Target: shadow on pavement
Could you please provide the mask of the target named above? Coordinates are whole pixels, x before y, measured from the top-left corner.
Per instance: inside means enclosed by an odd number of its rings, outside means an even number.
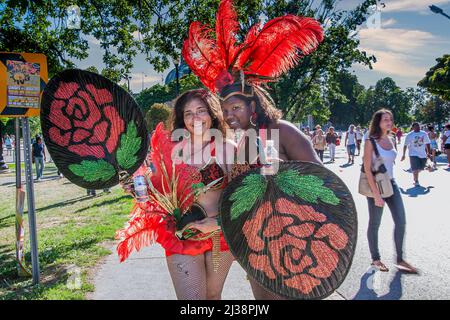
[[[375,277],[377,272],[381,272],[373,268],[369,268],[369,270],[362,276],[359,290],[353,298],[352,300],[400,300],[403,294],[403,291],[401,278],[404,273],[400,271],[397,271],[394,276],[389,285],[389,292],[385,294],[380,296],[375,292],[374,287],[376,286],[376,282]]]
[[[425,195],[429,193],[430,193],[431,189],[435,187],[431,186],[425,187],[421,186],[417,186],[407,189],[400,188],[401,193],[407,195],[409,195],[409,197],[417,197],[421,195]]]
[[[355,165],[351,163],[347,163],[343,165],[341,165],[338,167],[345,168]]]

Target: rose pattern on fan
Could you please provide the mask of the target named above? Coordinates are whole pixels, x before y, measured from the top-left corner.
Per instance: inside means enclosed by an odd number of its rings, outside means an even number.
[[[311,206],[294,203],[284,198],[279,198],[274,205],[278,214],[274,215],[274,207],[268,200],[261,205],[253,217],[245,222],[242,228],[248,247],[252,251],[247,258],[251,267],[264,273],[266,277],[274,281],[280,275],[285,285],[295,289],[306,295],[310,293],[317,286],[321,284],[321,280],[330,277],[337,267],[339,262],[338,250],[344,250],[349,242],[347,234],[338,225],[331,223],[326,223],[328,217],[317,211]],[[308,255],[305,249],[310,245],[312,256]],[[295,219],[300,220],[302,224],[294,224]],[[268,240],[267,246],[261,235]]]
[[[112,153],[116,148],[118,144],[120,135],[125,130],[125,123],[113,105],[113,95],[106,89],[98,89],[92,84],[87,84],[82,88],[78,83],[61,81],[54,95],[54,100],[50,107],[49,121],[54,125],[48,129],[50,141],[62,147],[68,147],[68,150],[82,157],[92,156],[98,159],[105,158],[105,153]]]

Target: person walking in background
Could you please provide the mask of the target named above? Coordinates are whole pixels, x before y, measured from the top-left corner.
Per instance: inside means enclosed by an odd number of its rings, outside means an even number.
[[[441,138],[443,142],[444,146],[443,151],[446,153],[448,162],[448,166],[450,169],[450,123],[447,123],[445,127],[445,131]]]
[[[436,153],[438,149],[437,136],[434,126],[430,125],[428,128],[428,136],[430,140],[431,158],[432,163],[433,161],[433,169],[437,170],[436,161]]]
[[[420,171],[424,170],[426,163],[427,159],[431,153],[430,146],[430,140],[426,132],[420,130],[420,125],[416,121],[412,126],[413,131],[412,131],[406,136],[403,151],[403,155],[401,161],[405,160],[406,149],[409,148],[409,154],[411,166],[411,170],[413,171],[414,181],[414,186],[420,186],[419,179],[419,175]]]
[[[397,139],[397,143],[399,144],[401,143],[401,139],[403,135],[403,132],[401,128],[398,128],[396,135]]]
[[[42,180],[43,176],[44,165],[46,161],[46,156],[44,150],[45,146],[40,136],[36,136],[36,140],[35,141],[32,145],[32,162],[35,163],[36,171],[36,181]]]
[[[316,131],[314,136],[312,140],[313,146],[321,161],[323,162],[323,156],[326,144],[326,140],[323,132],[320,127],[319,125],[318,128],[316,126]]]
[[[338,138],[338,136],[334,130],[334,127],[330,127],[326,135],[326,143],[327,143],[330,154],[330,162],[335,162],[335,155],[336,145],[336,141]]]
[[[345,141],[345,145],[347,149],[348,157],[348,163],[354,164],[354,159],[356,147],[356,142],[357,138],[355,130],[354,132],[355,126],[351,124],[348,131],[347,130]]]
[[[385,272],[389,271],[388,267],[382,262],[378,245],[378,232],[381,221],[384,205],[387,204],[391,212],[395,224],[394,231],[394,236],[397,260],[397,268],[408,273],[418,273],[416,269],[404,260],[403,253],[403,249],[406,221],[405,209],[400,192],[394,178],[394,166],[397,153],[393,139],[390,135],[389,132],[393,125],[393,115],[388,109],[381,109],[374,114],[371,121],[369,131],[369,140],[365,142],[363,163],[365,175],[366,174],[373,197],[367,197],[369,214],[369,224],[367,233],[369,248],[372,260],[372,265],[379,270]],[[382,198],[372,173],[372,163],[376,158],[375,149],[376,147],[391,180],[394,194],[387,198]]]
[[[360,154],[361,145],[363,137],[363,133],[360,126],[357,126],[355,131],[356,133],[356,145],[358,153],[357,156],[361,155]]]
[[[10,155],[11,157],[12,153],[12,142],[11,138],[7,133],[4,139],[4,143],[7,151],[6,154],[6,155]]]

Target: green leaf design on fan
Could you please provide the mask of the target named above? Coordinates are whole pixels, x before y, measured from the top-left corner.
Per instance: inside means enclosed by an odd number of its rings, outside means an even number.
[[[292,196],[296,196],[308,202],[317,204],[319,198],[323,202],[328,204],[335,205],[339,204],[340,202],[339,198],[337,198],[332,190],[324,186],[323,187],[324,181],[316,176],[310,175],[300,175],[294,170],[290,169],[279,173],[275,176],[275,181],[278,187],[285,193]]]
[[[90,182],[94,182],[100,180],[105,182],[112,178],[116,173],[116,172],[113,166],[104,160],[92,161],[87,160],[83,160],[80,164],[73,164],[69,165],[68,169],[76,175],[82,177],[85,181]]]
[[[242,185],[237,188],[230,197],[230,199],[233,203],[231,207],[231,220],[235,220],[243,213],[250,210],[254,205],[258,199],[262,197],[265,193],[267,188],[267,183],[265,177],[259,174],[251,174],[246,177],[242,180]]]
[[[136,155],[140,148],[141,144],[141,139],[138,135],[136,126],[134,122],[130,121],[127,126],[127,132],[121,135],[120,146],[116,154],[118,163],[121,169],[128,169],[132,167],[138,160]]]

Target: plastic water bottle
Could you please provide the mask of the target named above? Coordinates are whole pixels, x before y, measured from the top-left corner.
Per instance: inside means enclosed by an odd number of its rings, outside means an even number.
[[[149,199],[147,185],[146,181],[144,176],[140,175],[136,176],[135,176],[133,180],[134,184],[134,188],[135,192],[136,200],[139,203],[144,203],[148,201],[149,201]]]
[[[273,140],[267,140],[266,142],[266,146],[264,149],[264,166],[262,172],[262,174],[268,175],[272,175],[276,173],[275,171],[276,171],[274,167],[274,162],[278,161],[279,159],[279,155]]]

